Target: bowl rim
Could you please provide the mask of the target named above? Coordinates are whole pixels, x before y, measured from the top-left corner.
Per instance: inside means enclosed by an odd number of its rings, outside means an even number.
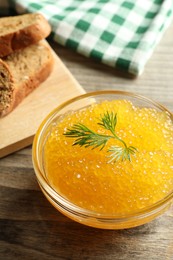
[[[120,222],[136,218],[142,218],[149,215],[154,212],[156,212],[170,202],[173,198],[173,190],[168,194],[164,197],[155,203],[151,205],[132,213],[118,214],[114,214],[100,213],[96,212],[86,209],[80,207],[66,199],[51,187],[44,176],[40,166],[39,157],[39,146],[41,138],[43,133],[47,128],[50,124],[51,121],[57,113],[65,107],[77,101],[85,98],[97,96],[102,95],[110,95],[108,94],[128,96],[147,102],[153,105],[159,109],[168,113],[173,122],[173,113],[161,104],[149,98],[142,95],[127,91],[115,90],[101,90],[99,91],[94,91],[78,95],[64,102],[63,102],[50,112],[45,118],[40,125],[36,133],[33,141],[32,150],[32,160],[37,180],[42,190],[57,204],[61,207],[70,212],[81,217],[90,217],[103,220],[116,220],[116,222]]]

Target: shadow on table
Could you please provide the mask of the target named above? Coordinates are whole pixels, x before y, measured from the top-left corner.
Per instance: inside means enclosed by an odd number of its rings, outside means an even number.
[[[7,210],[14,209],[10,213],[12,216],[1,221],[2,227],[2,233],[3,241],[9,245],[11,244],[14,246],[9,248],[8,255],[11,249],[10,256],[17,255],[18,259],[25,253],[25,259],[45,259],[49,255],[49,259],[129,259],[138,259],[131,256],[136,255],[143,255],[143,259],[147,259],[148,250],[152,250],[153,239],[158,239],[154,234],[157,233],[157,220],[143,226],[125,230],[105,230],[88,227],[73,221],[69,219],[57,211],[44,197],[40,190],[11,190],[11,201],[8,205]],[[10,205],[11,202],[15,207]],[[148,249],[146,250],[146,245]]]

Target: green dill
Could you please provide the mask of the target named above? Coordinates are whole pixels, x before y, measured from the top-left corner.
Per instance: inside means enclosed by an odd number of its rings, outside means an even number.
[[[70,129],[68,128],[66,132],[63,134],[67,137],[76,138],[74,142],[73,141],[73,145],[78,145],[81,147],[83,146],[87,148],[88,147],[92,147],[92,149],[99,148],[100,148],[101,151],[106,145],[110,139],[114,139],[118,140],[121,144],[121,146],[112,146],[107,150],[110,154],[108,157],[110,158],[108,162],[110,163],[113,162],[120,160],[122,161],[127,160],[131,161],[131,155],[134,155],[137,150],[134,146],[127,146],[127,145],[121,138],[117,136],[115,130],[117,123],[117,114],[112,112],[107,112],[102,115],[98,123],[101,127],[109,131],[111,135],[106,135],[97,133],[93,131],[89,128],[83,124],[79,123],[73,125]]]

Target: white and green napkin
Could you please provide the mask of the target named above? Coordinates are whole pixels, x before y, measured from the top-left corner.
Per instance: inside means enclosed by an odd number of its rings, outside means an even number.
[[[9,8],[10,12],[13,8],[17,13],[36,12],[41,12],[48,20],[52,27],[52,36],[53,40],[72,49],[77,52],[88,57],[91,57],[103,63],[135,75],[141,74],[155,47],[161,38],[165,30],[170,23],[173,15],[173,0],[84,0],[44,0],[40,1],[28,0],[9,0],[1,9]],[[0,10],[2,5],[5,1],[0,0]]]

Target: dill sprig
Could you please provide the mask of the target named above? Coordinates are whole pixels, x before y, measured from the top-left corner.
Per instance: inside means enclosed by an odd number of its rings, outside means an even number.
[[[102,150],[110,139],[115,139],[121,142],[122,146],[112,146],[107,150],[110,154],[108,157],[110,158],[109,163],[118,161],[119,160],[123,161],[127,160],[131,161],[131,155],[134,155],[137,150],[134,146],[127,146],[125,142],[119,137],[117,135],[115,131],[115,130],[117,123],[117,114],[112,112],[107,112],[102,115],[98,123],[98,125],[111,132],[111,135],[106,135],[97,133],[93,131],[89,128],[83,124],[79,123],[73,125],[70,129],[68,128],[64,135],[68,137],[75,138],[77,139],[73,142],[73,145],[77,145],[87,147],[92,147],[92,149],[98,148],[99,147],[101,151]]]

